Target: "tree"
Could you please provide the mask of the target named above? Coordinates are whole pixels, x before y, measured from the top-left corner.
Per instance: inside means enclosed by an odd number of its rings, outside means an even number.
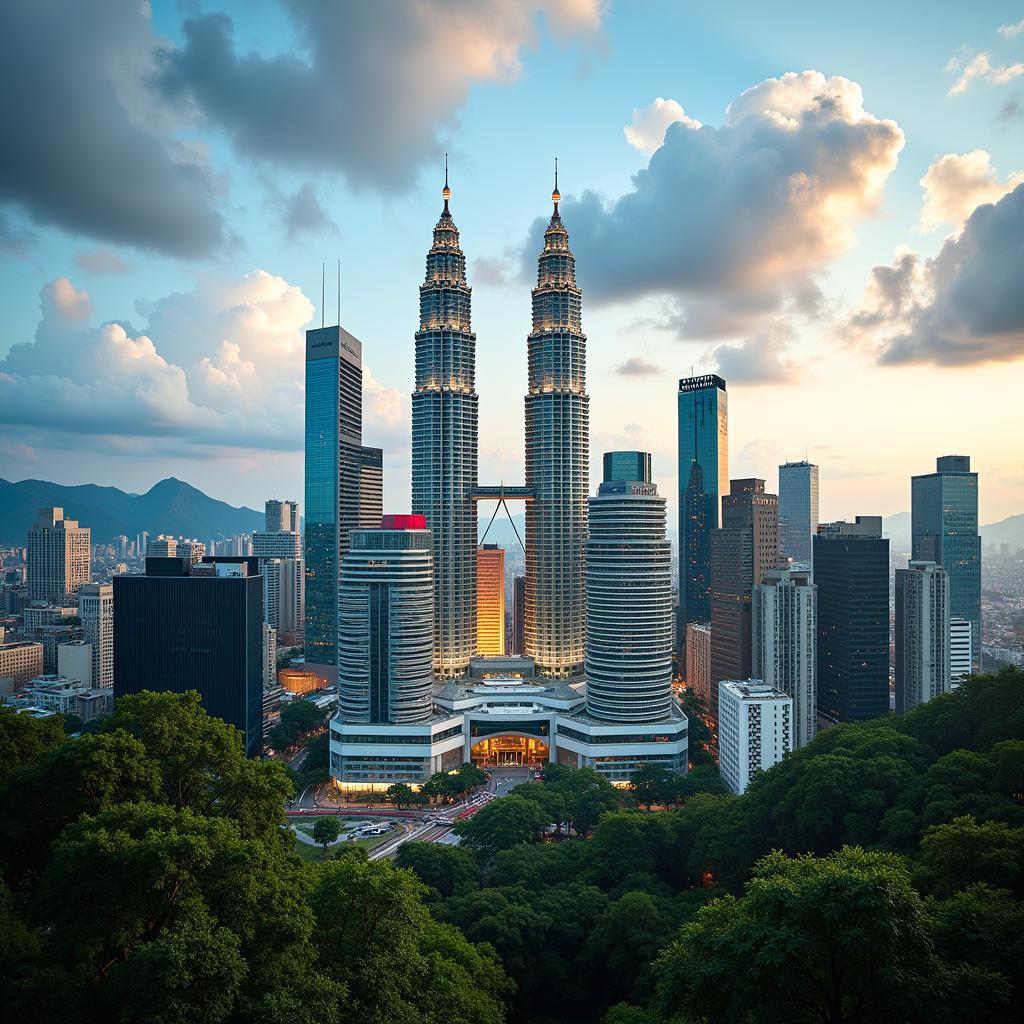
[[[560,835],[566,815],[566,798],[556,787],[547,785],[543,782],[531,781],[516,786],[510,791],[510,795],[515,795],[534,802],[543,810],[544,817],[547,824],[556,824],[556,835]]]
[[[341,830],[337,817],[333,816],[318,817],[313,828],[313,838],[316,843],[321,846],[325,855],[327,846],[337,840]]]
[[[705,905],[657,960],[657,1004],[667,1017],[682,1012],[696,1019],[807,1022],[933,1021],[931,1014],[938,1000],[954,1006],[962,996],[952,973],[935,951],[923,902],[910,883],[909,874],[898,856],[846,847],[822,860],[808,855],[792,859],[776,852],[760,860],[742,898],[726,896]],[[975,990],[971,1000],[998,1000],[1006,995],[994,985],[988,996]]]
[[[567,814],[571,829],[579,835],[589,834],[597,824],[603,814],[617,809],[620,805],[620,797],[611,783],[592,768],[583,768],[571,772],[565,780],[556,784],[559,790],[564,793],[567,805]]]
[[[479,854],[484,861],[490,860],[498,851],[507,849],[519,843],[534,840],[543,830],[546,820],[541,808],[535,802],[511,795],[490,802],[470,817],[464,819],[456,825],[455,830],[467,848]]]
[[[17,714],[12,708],[0,705],[0,779],[16,767],[31,762],[41,751],[58,746],[64,739],[62,720],[58,717],[35,719],[28,715]]]
[[[476,889],[479,885],[479,868],[475,859],[468,849],[453,845],[412,841],[399,846],[395,862],[398,867],[411,870],[429,889],[435,902],[441,898],[447,899],[454,895]]]
[[[388,787],[386,794],[396,807],[400,809],[413,803],[415,799],[415,794],[411,787],[405,783],[395,783]]]
[[[1024,828],[1013,828],[999,821],[978,822],[971,816],[961,816],[946,824],[933,826],[926,830],[921,841],[922,880],[939,893],[949,895],[976,882],[984,882],[996,887],[1014,891],[1017,897],[1024,896]]]
[[[281,712],[281,724],[290,728],[294,729],[297,735],[303,735],[322,725],[325,718],[325,712],[312,702],[304,699],[297,699],[283,706]]]
[[[671,803],[675,794],[675,775],[662,765],[647,762],[640,765],[630,776],[629,789],[636,800],[650,811],[654,803]]]

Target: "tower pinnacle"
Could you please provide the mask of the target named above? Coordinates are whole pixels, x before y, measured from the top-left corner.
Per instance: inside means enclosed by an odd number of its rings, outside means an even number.
[[[557,212],[558,204],[561,197],[558,188],[558,160],[556,156],[555,160],[554,181],[554,189],[551,196],[555,209],[556,214]]]
[[[448,213],[448,204],[451,197],[451,190],[448,181],[448,157],[446,152],[445,157],[445,183],[442,191],[442,195],[445,205],[444,212]]]

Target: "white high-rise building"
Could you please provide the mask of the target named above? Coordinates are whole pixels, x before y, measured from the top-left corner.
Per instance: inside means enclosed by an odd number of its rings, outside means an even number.
[[[79,640],[57,645],[57,674],[71,681],[90,687],[93,671],[93,658],[92,645],[83,640]]]
[[[607,472],[596,497],[589,499],[589,535],[586,547],[586,578],[587,635],[585,665],[587,714],[597,719],[619,722],[668,720],[672,709],[672,657],[673,625],[670,542],[666,538],[666,504],[639,458],[620,471]]]
[[[793,700],[793,747],[798,750],[815,738],[817,726],[817,590],[808,571],[789,569],[770,569],[761,584],[754,585],[752,607],[752,674],[766,684],[789,695]]]
[[[950,689],[956,689],[964,678],[972,673],[972,630],[970,621],[960,617],[950,616]]]
[[[27,573],[28,595],[31,600],[42,600],[57,605],[73,604],[79,587],[89,581],[91,563],[90,528],[79,527],[78,521],[64,518],[64,509],[58,507],[39,508],[37,521],[29,528],[27,540]]]
[[[745,681],[720,681],[719,686],[719,766],[722,779],[733,793],[744,794],[754,775],[773,766],[793,749],[792,736],[793,700],[789,695],[759,680],[753,679]]]
[[[276,686],[277,671],[276,667],[277,653],[277,634],[275,629],[264,622],[263,631],[263,658],[264,662],[263,683],[264,690],[269,690]]]
[[[819,467],[804,460],[797,462],[788,462],[779,466],[779,523],[780,557],[808,567],[812,564],[812,539],[817,529],[819,510]]]
[[[298,503],[270,498],[265,504],[265,531],[256,531],[252,536],[253,556],[259,558],[264,577],[264,599],[265,621],[276,630],[280,643],[298,643],[304,632],[304,597],[305,569],[302,553],[302,538],[298,531]]]
[[[432,716],[433,592],[432,543],[423,515],[395,516],[383,516],[381,528],[354,530],[350,532],[350,547],[344,559],[339,597],[338,666],[339,719],[346,724],[414,724],[428,721]]]
[[[113,588],[111,584],[90,583],[79,589],[78,608],[85,639],[92,646],[93,670],[90,686],[94,687],[109,688],[113,686],[113,633],[114,629]]]
[[[711,623],[688,622],[686,626],[686,682],[687,690],[692,692],[710,708],[711,646]]]
[[[896,712],[906,712],[942,693],[949,692],[951,679],[950,652],[949,579],[945,569],[933,561],[911,560],[906,569],[897,569],[895,573],[895,690]]]

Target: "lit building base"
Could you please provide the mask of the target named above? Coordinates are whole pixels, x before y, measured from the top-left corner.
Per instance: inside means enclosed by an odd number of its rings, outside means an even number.
[[[434,697],[435,717],[427,723],[409,726],[348,724],[335,717],[330,728],[330,770],[334,786],[343,791],[378,791],[401,781],[416,788],[438,771],[452,771],[467,761],[489,769],[542,767],[545,762],[595,769],[612,782],[625,783],[640,764],[655,763],[684,774],[688,767],[688,721],[677,708],[668,720],[651,723],[609,723],[585,715],[585,688],[582,680],[557,680],[538,676],[531,658],[515,656],[475,657],[466,676],[436,684]]]

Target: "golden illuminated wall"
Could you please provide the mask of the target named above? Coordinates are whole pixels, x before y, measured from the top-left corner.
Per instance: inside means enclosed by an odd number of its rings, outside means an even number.
[[[505,597],[504,574],[504,549],[495,545],[485,545],[477,549],[477,650],[480,655],[505,655]]]
[[[286,691],[299,694],[315,691],[325,686],[325,681],[314,672],[287,668],[278,671],[277,676],[278,684]]]

